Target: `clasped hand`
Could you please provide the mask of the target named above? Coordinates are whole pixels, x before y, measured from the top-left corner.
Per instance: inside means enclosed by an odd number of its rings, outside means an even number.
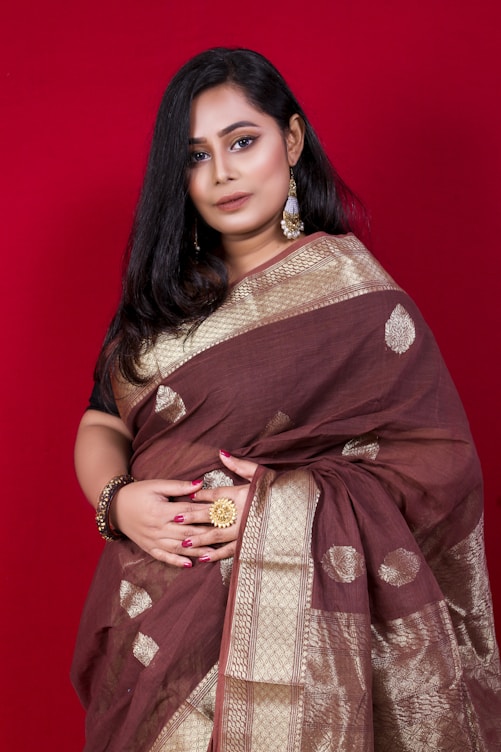
[[[247,497],[250,483],[258,466],[254,463],[220,453],[220,459],[228,469],[245,480],[244,484],[218,488],[202,489],[202,481],[152,480],[141,481],[124,486],[116,495],[112,512],[112,521],[123,533],[151,556],[168,564],[180,567],[192,567],[194,559],[203,563],[219,561],[234,555],[243,512]],[[237,516],[235,523],[226,528],[217,528],[210,523],[209,512],[211,503],[222,496],[232,499],[236,506]],[[171,501],[176,498],[190,496],[193,501]]]

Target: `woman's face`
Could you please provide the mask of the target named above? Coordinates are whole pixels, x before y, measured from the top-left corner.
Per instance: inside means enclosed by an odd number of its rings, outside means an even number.
[[[284,133],[273,118],[253,107],[239,88],[225,84],[204,91],[194,99],[191,112],[190,133],[190,163],[188,181],[188,191],[194,205],[207,224],[228,238],[252,236],[276,224],[278,232],[282,211],[287,197],[289,182],[289,167],[296,163],[302,148],[302,122],[298,116],[291,117],[291,129]]]

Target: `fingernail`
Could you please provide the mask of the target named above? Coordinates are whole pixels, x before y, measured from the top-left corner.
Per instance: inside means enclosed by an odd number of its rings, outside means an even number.
[[[185,568],[191,568],[192,566],[192,562],[188,561],[186,562],[184,562],[183,565]]]
[[[200,480],[195,480],[191,481],[192,486],[193,485],[197,485],[203,482],[202,479],[198,479]]]
[[[187,548],[191,547],[193,545],[191,540],[190,539],[186,539],[182,541],[182,547]]]
[[[209,555],[205,555],[201,557],[199,557],[198,561],[201,562],[207,562],[211,561],[211,559]]]
[[[174,522],[179,523],[183,523],[184,521],[184,515],[176,515],[173,519]]]
[[[221,449],[219,450],[221,454],[226,457],[230,457],[231,455],[230,453],[225,450]]]

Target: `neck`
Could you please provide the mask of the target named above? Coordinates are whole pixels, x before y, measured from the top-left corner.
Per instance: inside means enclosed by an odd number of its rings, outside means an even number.
[[[278,224],[273,222],[273,226],[262,229],[258,234],[227,236],[222,237],[222,245],[224,253],[224,260],[228,269],[230,283],[244,276],[260,265],[272,259],[279,254],[295,241],[285,238]]]

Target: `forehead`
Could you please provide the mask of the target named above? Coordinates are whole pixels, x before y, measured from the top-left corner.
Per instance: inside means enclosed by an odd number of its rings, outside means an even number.
[[[274,119],[254,106],[246,97],[244,92],[237,87],[227,84],[223,84],[204,91],[193,100],[190,116],[190,137],[203,137],[221,131],[233,123],[241,121],[249,121],[259,126],[278,127]]]

